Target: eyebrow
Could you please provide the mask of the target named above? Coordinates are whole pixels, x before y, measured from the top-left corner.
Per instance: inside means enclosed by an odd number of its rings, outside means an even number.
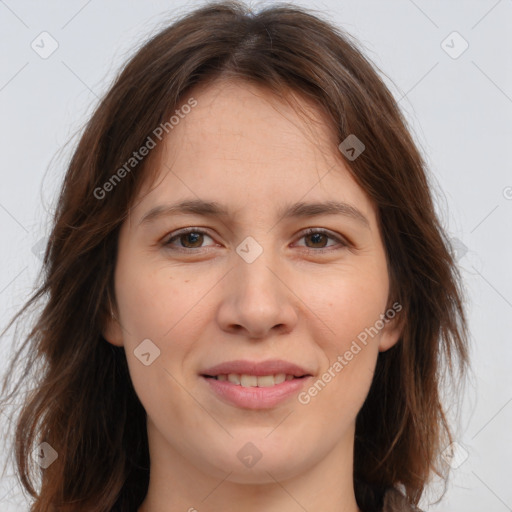
[[[342,215],[356,220],[369,229],[371,224],[359,209],[345,202],[329,201],[308,203],[302,202],[286,205],[279,209],[277,216],[280,220],[284,218],[303,218],[324,215]],[[175,203],[156,206],[143,215],[138,225],[149,224],[159,218],[173,215],[174,214],[194,214],[209,217],[228,218],[230,214],[229,210],[217,202],[198,199],[188,199]]]

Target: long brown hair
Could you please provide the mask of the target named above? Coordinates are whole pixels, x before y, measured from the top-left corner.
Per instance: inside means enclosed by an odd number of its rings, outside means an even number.
[[[390,279],[389,306],[397,301],[402,305],[403,333],[397,345],[379,355],[373,383],[355,424],[354,478],[357,503],[365,512],[378,507],[385,489],[400,486],[410,502],[417,504],[433,473],[447,479],[447,468],[439,455],[454,439],[441,400],[442,380],[459,369],[458,381],[468,368],[467,331],[461,280],[446,235],[436,214],[425,164],[393,96],[351,36],[314,13],[290,4],[274,4],[255,13],[239,2],[210,3],[187,14],[152,37],[129,59],[87,124],[67,167],[44,257],[42,283],[8,327],[41,304],[36,321],[14,357],[4,382],[4,405],[18,395],[31,372],[36,384],[23,395],[23,406],[15,422],[15,458],[21,483],[34,499],[31,512],[136,510],[146,496],[149,478],[149,459],[145,412],[131,384],[124,349],[105,342],[101,332],[112,302],[115,311],[113,280],[119,229],[150,170],[148,156],[108,188],[108,195],[98,192],[182,103],[193,86],[220,77],[246,80],[268,88],[282,98],[291,90],[312,101],[324,113],[339,143],[352,133],[364,143],[365,150],[356,160],[346,160],[351,173],[377,207],[379,224],[387,256]],[[30,457],[33,448],[46,441],[59,456],[48,468],[40,470]],[[25,370],[6,396],[18,364]]]

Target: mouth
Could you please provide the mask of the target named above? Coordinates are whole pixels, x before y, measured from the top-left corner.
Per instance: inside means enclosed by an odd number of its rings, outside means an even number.
[[[306,374],[299,376],[294,376],[296,375],[282,373],[265,375],[258,375],[242,374],[230,373],[228,374],[209,375],[203,374],[202,376],[208,379],[213,379],[219,381],[229,382],[235,385],[243,387],[257,387],[261,388],[268,387],[273,387],[284,382],[305,378],[311,375]]]
[[[270,409],[288,401],[295,395],[300,392],[313,377],[312,373],[297,365],[283,360],[270,360],[259,362],[244,360],[237,360],[223,363],[202,371],[199,375],[207,385],[206,390],[219,400],[229,405],[244,409]]]

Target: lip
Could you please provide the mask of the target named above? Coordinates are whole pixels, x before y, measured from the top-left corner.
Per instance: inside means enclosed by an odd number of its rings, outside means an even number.
[[[219,381],[214,378],[209,378],[202,375],[201,378],[217,396],[219,398],[226,403],[240,408],[251,409],[267,409],[272,408],[283,402],[299,392],[312,378],[312,376],[304,377],[282,382],[271,387],[245,387],[226,381]]]
[[[225,403],[241,408],[250,409],[267,409],[275,407],[300,391],[312,378],[311,372],[296,364],[280,360],[270,360],[258,362],[243,360],[237,360],[222,363],[201,372],[200,377],[214,394]],[[223,374],[244,374],[258,376],[280,374],[292,375],[297,378],[280,383],[270,387],[244,387],[228,381],[219,381],[211,377]]]
[[[236,360],[224,362],[200,372],[201,375],[213,376],[217,376],[221,374],[244,374],[257,376],[272,375],[283,373],[296,377],[309,376],[311,372],[294,363],[289,362],[282,360],[273,359],[259,362],[246,360]]]

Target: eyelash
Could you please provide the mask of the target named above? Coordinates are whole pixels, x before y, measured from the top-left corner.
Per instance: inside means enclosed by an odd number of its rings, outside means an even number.
[[[172,241],[179,238],[181,236],[190,233],[196,233],[208,236],[213,239],[205,230],[198,228],[190,227],[192,228],[186,228],[175,233],[171,233],[172,236],[166,237],[162,245],[169,250],[187,253],[197,253],[204,247],[193,248],[175,247],[171,247]],[[304,247],[309,251],[317,253],[324,253],[349,247],[349,243],[341,238],[334,236],[331,232],[321,228],[309,228],[302,233],[299,239],[315,234],[322,234],[338,242],[342,246],[334,249],[329,247],[317,248]]]

